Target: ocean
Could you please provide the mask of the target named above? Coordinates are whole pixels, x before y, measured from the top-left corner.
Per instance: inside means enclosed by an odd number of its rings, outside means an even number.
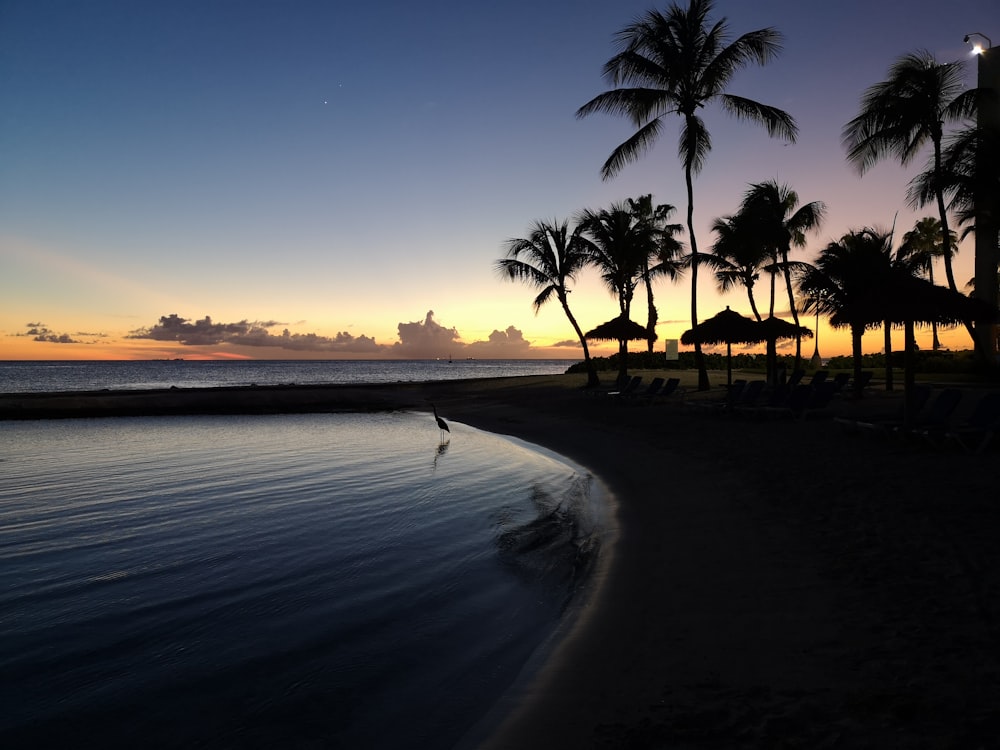
[[[599,486],[585,471],[547,450],[454,423],[446,434],[424,413],[387,413],[91,419],[0,423],[0,746],[191,747],[452,748],[483,729],[482,721],[526,671],[530,672],[583,595],[609,521]],[[148,368],[141,382],[165,382]],[[274,365],[267,373],[297,374]]]
[[[329,360],[238,360],[50,361],[0,361],[0,393],[60,391],[140,389],[293,384],[303,385],[326,384],[414,382],[475,378],[490,378],[564,373],[576,360],[471,360],[371,360],[365,361]]]

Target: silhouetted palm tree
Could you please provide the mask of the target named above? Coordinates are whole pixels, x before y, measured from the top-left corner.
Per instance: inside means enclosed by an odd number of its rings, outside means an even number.
[[[889,290],[892,272],[891,261],[890,234],[880,230],[867,228],[843,235],[839,241],[829,243],[822,251],[812,267],[803,274],[799,284],[804,300],[803,311],[808,312],[815,309],[828,316],[833,327],[849,327],[851,332],[855,395],[861,397],[862,337],[867,329],[879,327],[887,318],[885,296]]]
[[[742,285],[746,290],[751,310],[759,323],[762,319],[756,304],[753,289],[769,257],[746,218],[738,214],[734,216],[719,217],[713,222],[712,229],[717,238],[711,249],[711,254],[703,256],[701,260],[713,267],[720,292],[728,292],[736,285]]]
[[[613,204],[608,208],[597,211],[589,210],[582,211],[577,220],[585,237],[589,264],[597,268],[605,285],[618,302],[620,315],[623,320],[629,320],[632,302],[636,288],[642,281],[652,248],[656,247],[656,232],[650,223],[639,219],[626,202]],[[627,339],[622,337],[619,341],[619,368],[621,376],[627,373]]]
[[[541,290],[532,303],[536,313],[554,296],[559,302],[582,346],[589,388],[600,384],[589,351],[587,341],[568,304],[569,284],[589,262],[588,246],[581,236],[579,226],[571,230],[567,221],[539,222],[534,223],[527,238],[511,239],[506,242],[507,257],[496,262],[497,271],[505,278],[522,282]]]
[[[651,194],[645,194],[636,199],[628,199],[627,204],[637,221],[646,222],[652,230],[650,251],[643,261],[643,281],[647,294],[647,351],[652,354],[656,337],[655,329],[658,319],[651,282],[655,276],[665,275],[673,280],[679,276],[682,263],[677,256],[683,246],[673,236],[682,230],[681,224],[667,224],[669,218],[676,208],[669,204],[653,204]]]
[[[708,17],[713,8],[712,0],[691,0],[686,9],[672,3],[664,13],[653,10],[620,31],[616,36],[621,51],[604,65],[604,76],[615,88],[596,97],[576,111],[579,118],[598,112],[627,116],[638,130],[614,150],[602,168],[602,178],[609,179],[653,145],[663,130],[666,116],[679,115],[682,119],[679,152],[684,167],[687,191],[687,224],[691,247],[691,306],[692,328],[697,327],[698,252],[693,220],[694,201],[693,175],[700,171],[711,148],[710,135],[697,110],[717,101],[728,114],[764,125],[770,135],[794,141],[797,129],[791,116],[780,109],[724,92],[736,72],[751,63],[766,64],[780,51],[780,34],[771,27],[749,32],[730,42],[725,17],[711,24]],[[700,390],[709,388],[709,383],[699,340],[694,343]]]
[[[951,261],[953,248],[951,243],[945,199],[946,184],[942,150],[945,123],[962,121],[975,113],[977,90],[964,90],[961,63],[938,63],[930,52],[920,51],[900,57],[890,68],[888,79],[870,87],[863,95],[860,113],[846,125],[843,131],[843,141],[849,159],[862,174],[884,157],[893,156],[905,167],[929,141],[932,147],[929,187],[936,203],[943,232],[942,254],[949,288],[957,292]]]
[[[951,134],[945,138],[943,149],[943,174],[936,183],[932,160],[924,171],[911,181],[908,193],[908,200],[912,206],[922,206],[934,200],[936,184],[941,184],[945,194],[950,197],[948,208],[954,212],[963,228],[961,239],[976,231],[977,195],[986,212],[985,218],[994,228],[1000,225],[1000,170],[976,168],[980,164],[994,165],[1000,163],[1000,138],[994,133],[975,127],[968,127]]]
[[[741,204],[740,212],[749,218],[764,247],[774,258],[774,272],[783,274],[790,308],[795,327],[800,327],[792,282],[793,265],[788,258],[791,247],[802,248],[806,246],[806,234],[819,228],[825,213],[825,205],[818,200],[799,206],[798,194],[788,186],[773,181],[751,184]],[[801,360],[801,333],[796,338],[795,368],[799,368]],[[772,293],[772,315],[774,314]]]
[[[920,272],[926,273],[930,283],[934,283],[934,262],[943,255],[943,244],[940,220],[933,217],[926,217],[916,222],[914,229],[904,234],[902,244],[897,252],[897,256],[910,258]],[[941,348],[936,322],[932,322],[932,350],[936,351]],[[956,239],[953,231],[949,242],[955,247]]]

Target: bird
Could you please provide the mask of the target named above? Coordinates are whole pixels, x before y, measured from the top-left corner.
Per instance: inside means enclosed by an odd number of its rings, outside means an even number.
[[[450,429],[447,423],[437,414],[436,408],[432,403],[432,408],[434,415],[437,424],[440,429],[450,433]]]

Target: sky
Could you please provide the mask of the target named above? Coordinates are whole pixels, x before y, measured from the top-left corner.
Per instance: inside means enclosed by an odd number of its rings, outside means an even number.
[[[581,348],[556,302],[534,313],[534,289],[501,279],[494,270],[508,239],[525,236],[536,220],[560,220],[646,193],[677,208],[672,221],[684,223],[686,199],[675,117],[654,149],[609,181],[599,177],[603,161],[634,131],[628,121],[605,114],[576,119],[575,110],[608,87],[601,68],[615,53],[614,34],[649,9],[667,6],[643,0],[509,0],[505,3],[212,0],[157,2],[110,0],[0,0],[0,359],[299,358],[582,358]],[[975,63],[962,37],[976,31],[1000,40],[996,0],[825,2],[794,0],[717,0],[712,18],[727,18],[731,35],[773,26],[783,35],[783,53],[772,63],[738,72],[727,91],[783,108],[795,118],[800,132],[796,144],[769,139],[761,127],[732,120],[714,105],[703,112],[714,146],[695,184],[695,227],[700,250],[710,247],[712,219],[734,213],[749,183],[775,180],[828,207],[824,224],[793,257],[808,261],[847,231],[873,225],[903,233],[934,210],[908,208],[905,186],[924,166],[881,163],[862,177],[845,161],[840,130],[857,113],[861,96],[900,55],[926,48],[940,61],[967,60],[967,85],[975,86]],[[675,339],[690,327],[690,281],[656,284],[660,340]],[[570,304],[585,331],[617,315],[617,304],[591,271],[576,281]],[[699,311],[702,320],[727,307],[750,314],[745,292],[718,293],[710,273],[700,274]],[[849,353],[849,335],[820,323],[818,342],[804,342],[805,356]],[[960,285],[973,276],[972,238],[961,244],[954,266]],[[972,348],[967,333],[961,328],[940,334],[948,348]],[[864,351],[880,350],[880,333],[864,338]],[[917,334],[920,346],[930,347],[928,331]]]

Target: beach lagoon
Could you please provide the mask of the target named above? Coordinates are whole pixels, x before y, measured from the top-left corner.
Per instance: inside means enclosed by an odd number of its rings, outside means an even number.
[[[607,527],[603,501],[591,476],[556,455],[454,422],[445,434],[426,413],[385,413],[210,417],[123,418],[5,423],[0,464],[0,669],[5,674],[0,745],[10,747],[73,745],[82,737],[97,747],[192,746],[452,747],[488,712],[558,627],[569,603],[585,589],[588,571]]]

